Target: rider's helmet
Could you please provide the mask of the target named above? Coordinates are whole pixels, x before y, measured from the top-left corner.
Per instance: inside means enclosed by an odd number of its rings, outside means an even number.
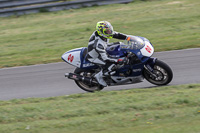
[[[103,36],[101,37],[108,38],[109,39],[113,37],[114,29],[113,31],[113,26],[107,21],[101,21],[97,23],[96,28],[98,35]]]

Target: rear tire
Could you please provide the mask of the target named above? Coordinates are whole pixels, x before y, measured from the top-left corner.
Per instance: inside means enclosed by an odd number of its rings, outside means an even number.
[[[165,85],[171,82],[171,81],[173,77],[173,73],[170,67],[165,63],[159,60],[156,60],[155,64],[153,70],[154,68],[153,73],[158,76],[156,78],[149,73],[146,69],[144,69],[143,74],[145,79],[151,83],[157,85],[162,86],[160,85]]]
[[[89,92],[93,92],[102,90],[104,87],[100,85],[95,85],[97,86],[93,85],[89,85],[81,81],[76,81],[75,79],[75,82],[79,87],[85,91]],[[91,75],[94,74],[94,71],[91,70],[87,71],[89,70],[85,70],[78,68],[76,68],[74,72],[76,74],[83,75],[87,77],[91,78]],[[90,75],[87,74],[90,73]]]

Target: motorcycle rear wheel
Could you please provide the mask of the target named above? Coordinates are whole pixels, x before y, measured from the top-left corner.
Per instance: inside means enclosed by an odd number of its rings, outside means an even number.
[[[157,76],[156,78],[153,76],[146,70],[143,71],[144,78],[151,83],[157,85],[161,86],[162,85],[166,85],[171,82],[171,81],[173,77],[173,73],[170,67],[165,63],[159,60],[156,60],[153,70],[153,73]]]
[[[85,91],[89,92],[93,92],[102,90],[104,87],[100,85],[89,85],[81,81],[76,81],[75,79],[75,82],[79,87]],[[91,78],[91,75],[95,72],[90,70],[91,71],[89,71],[78,68],[76,68],[74,72],[76,74],[77,74]],[[90,73],[90,75],[87,74]]]

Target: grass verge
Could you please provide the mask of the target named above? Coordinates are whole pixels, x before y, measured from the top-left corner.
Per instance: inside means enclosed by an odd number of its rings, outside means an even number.
[[[200,39],[199,35],[200,27],[200,14],[199,16],[200,8],[200,0],[166,0],[138,1],[127,4],[118,4],[102,6],[98,6],[87,8],[66,10],[65,11],[42,13],[20,16],[21,17],[15,16],[7,18],[0,18],[0,68],[7,67],[55,62],[61,62],[60,56],[66,51],[74,48],[87,46],[88,40],[95,28],[96,23],[101,20],[106,20],[111,22],[116,31],[132,35],[144,36],[150,40],[154,45],[156,51],[172,50],[189,48],[200,47]],[[110,41],[116,41],[115,39]]]
[[[46,98],[15,99],[8,101],[0,101],[0,132],[4,133],[24,133],[28,132],[35,133],[39,132],[42,133],[48,133],[46,132],[57,133],[67,132],[74,133],[116,133],[162,133],[200,133],[200,97],[199,99],[200,91],[200,84],[192,84],[190,85],[168,86],[152,88],[139,89],[135,89],[119,91],[100,92],[92,93],[79,94],[67,96]]]

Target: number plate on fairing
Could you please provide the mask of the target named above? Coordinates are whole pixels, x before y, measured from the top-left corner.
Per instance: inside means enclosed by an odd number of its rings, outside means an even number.
[[[154,49],[150,43],[151,42],[145,41],[145,45],[141,50],[142,55],[147,57],[151,57],[153,55],[154,51]]]

